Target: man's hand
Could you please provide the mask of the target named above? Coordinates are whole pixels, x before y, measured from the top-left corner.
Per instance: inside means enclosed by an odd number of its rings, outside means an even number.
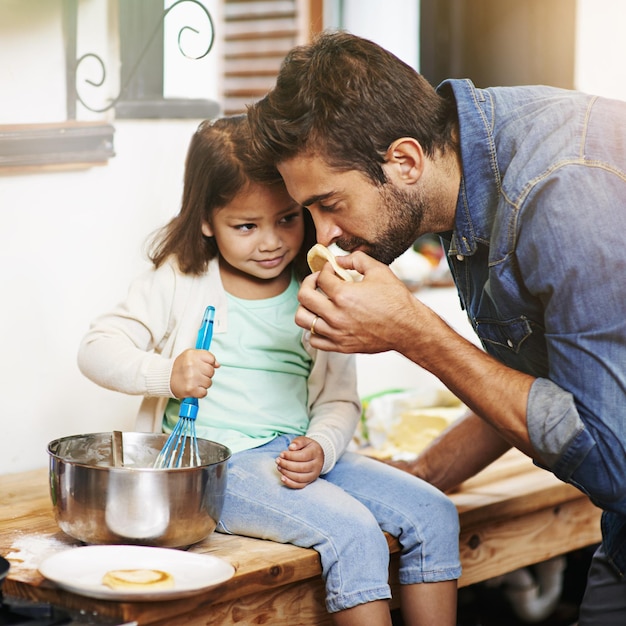
[[[297,325],[309,331],[315,319],[314,332],[311,338],[311,345],[316,348],[347,353],[377,353],[398,348],[407,338],[406,329],[401,326],[408,317],[413,323],[417,321],[413,311],[425,308],[387,266],[359,251],[349,255],[337,257],[337,262],[347,269],[353,269],[363,275],[363,280],[356,282],[346,282],[337,277],[330,265],[326,265],[322,270],[307,277],[302,283],[298,297],[300,305],[295,318]]]

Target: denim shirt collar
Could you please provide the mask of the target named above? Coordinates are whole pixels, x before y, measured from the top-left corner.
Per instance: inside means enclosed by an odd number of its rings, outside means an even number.
[[[459,121],[459,137],[462,166],[462,176],[455,220],[455,228],[450,248],[450,253],[468,256],[475,254],[479,243],[489,244],[490,231],[501,188],[501,179],[496,157],[496,151],[493,137],[494,121],[494,108],[489,92],[485,90],[476,89],[469,79],[451,79],[443,82],[437,90],[442,96],[455,98]]]

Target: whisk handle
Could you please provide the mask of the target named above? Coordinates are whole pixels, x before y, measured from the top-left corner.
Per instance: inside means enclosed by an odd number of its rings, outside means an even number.
[[[215,308],[212,306],[207,306],[205,310],[201,326],[198,332],[196,344],[196,349],[200,349],[209,350],[212,338],[215,313]]]
[[[185,398],[180,404],[179,417],[184,418],[195,420],[197,416],[198,410],[198,399],[189,397],[191,398]]]
[[[201,326],[198,332],[196,345],[196,349],[201,349],[208,350],[212,339],[215,310],[214,306],[207,306],[205,310]],[[179,417],[195,420],[198,412],[198,399],[189,397],[182,400],[180,404]]]

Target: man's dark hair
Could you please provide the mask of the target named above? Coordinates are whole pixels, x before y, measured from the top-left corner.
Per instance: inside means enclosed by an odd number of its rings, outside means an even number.
[[[303,153],[320,155],[330,166],[343,170],[359,170],[379,185],[386,181],[382,167],[386,151],[393,141],[401,137],[412,137],[418,140],[426,154],[432,157],[436,150],[444,151],[452,145],[452,130],[456,117],[452,102],[440,96],[424,77],[389,52],[371,41],[343,32],[324,32],[308,45],[299,46],[290,51],[282,63],[275,87],[262,99],[249,108],[248,115],[251,124],[254,159],[268,166],[269,173],[276,164]]]

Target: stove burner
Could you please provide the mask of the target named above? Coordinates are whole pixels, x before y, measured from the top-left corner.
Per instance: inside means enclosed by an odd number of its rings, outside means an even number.
[[[0,593],[0,626],[137,626],[136,622],[124,624],[112,620],[89,615],[71,614],[48,603],[41,603],[13,598],[3,598]]]
[[[72,618],[69,614],[48,604],[34,602],[14,599],[16,600],[7,600],[0,602],[0,625],[9,625],[18,626],[25,625],[36,626],[54,626],[69,625],[73,623]]]
[[[33,601],[4,596],[1,589],[2,583],[8,574],[10,567],[10,562],[0,555],[0,626],[137,626],[137,622],[131,622],[123,624],[118,621],[100,617],[95,614],[91,615],[80,613],[71,613],[47,603]]]

